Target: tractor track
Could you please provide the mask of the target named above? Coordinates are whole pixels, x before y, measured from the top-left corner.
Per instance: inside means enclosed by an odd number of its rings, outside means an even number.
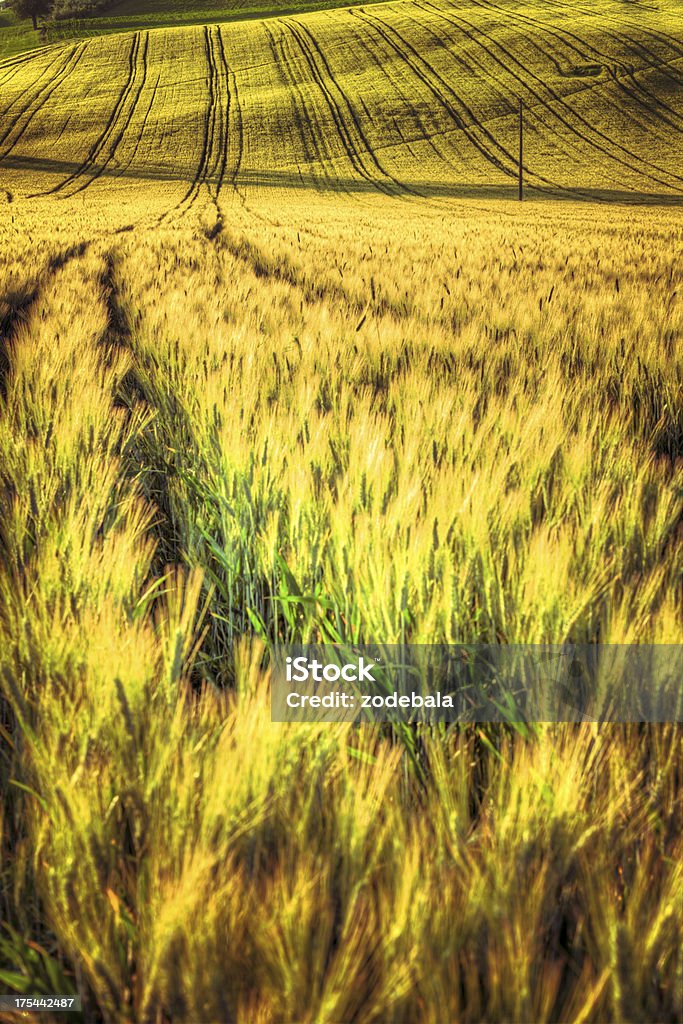
[[[136,156],[142,141],[150,114],[155,101],[161,76],[161,72],[159,72],[151,94],[150,100],[147,106],[133,151],[131,155],[121,169],[117,176],[122,176],[131,166]]]
[[[309,115],[307,104],[299,83],[290,66],[290,62],[285,52],[285,36],[281,31],[279,40],[283,61],[278,56],[275,38],[266,21],[262,24],[268,37],[276,68],[280,74],[281,80],[293,97],[292,107],[295,121],[303,147],[305,161],[312,170],[313,176],[317,183],[316,163],[326,183],[333,187],[336,179],[330,175],[327,165],[328,159],[322,152],[319,143],[319,138],[324,138],[324,133],[314,131],[311,123],[312,119]],[[292,65],[294,60],[292,53]]]
[[[212,196],[210,184],[211,168],[220,176],[221,156],[221,148],[226,149],[227,143],[227,126],[226,130],[226,146],[221,147],[220,88],[220,77],[217,64],[214,35],[209,26],[204,26],[204,46],[208,72],[207,76],[208,100],[204,120],[204,126],[201,155],[194,176],[183,197],[177,204],[160,217],[160,223],[174,212],[179,212],[181,216],[185,215],[193,206],[201,192],[202,186],[206,185],[210,196],[217,205],[218,190]],[[216,142],[217,126],[219,138]]]
[[[237,143],[237,150],[230,174],[230,180],[233,188],[237,191],[238,187],[237,182],[241,167],[244,148],[244,132],[242,110],[235,71],[231,70],[230,75],[232,82],[232,93],[235,111]]]
[[[292,75],[292,81],[301,100],[304,122],[309,128],[317,161],[322,157],[325,177],[333,189],[343,180],[335,163],[337,159],[330,148],[329,136],[323,124],[319,119],[318,106],[314,98],[310,97],[308,103],[304,91],[304,86],[317,97],[321,92],[318,81],[311,76],[300,83]],[[286,23],[280,22],[281,36],[280,42],[283,58],[295,67],[299,65],[302,54],[301,46],[295,34]],[[343,137],[339,136],[344,153],[348,156]],[[321,109],[330,112],[329,104],[324,102]],[[345,183],[342,187],[349,195],[351,191]],[[317,131],[312,128],[314,118],[318,127]],[[333,117],[333,122],[336,128],[336,122]],[[308,65],[304,57],[304,64]]]
[[[577,53],[581,53],[578,47],[583,47],[589,51],[589,56],[597,55],[606,67],[617,67],[632,78],[634,74],[631,66],[627,62],[619,60],[610,54],[606,54],[593,45],[567,29],[554,29],[529,15],[514,14],[514,18],[540,27],[563,42]],[[636,54],[641,54],[649,64],[640,70],[655,69],[659,71],[673,83],[677,86],[683,85],[683,75],[669,70],[667,61],[654,51],[628,36],[618,36],[611,32],[606,34],[617,42],[620,49],[625,41]],[[487,6],[494,7],[491,3],[485,4],[477,0],[472,1],[478,6]],[[683,52],[679,50],[672,60],[681,59]],[[579,46],[574,46],[569,40],[574,40]]]
[[[629,28],[645,32],[660,43],[674,49],[678,57],[683,57],[683,47],[680,39],[663,32],[659,32],[651,29],[645,29],[633,23],[626,23],[622,16],[618,18],[607,14],[601,7],[600,16],[601,22],[610,21],[622,29]],[[570,10],[573,14],[580,12],[595,18],[595,10],[575,3],[568,3],[561,0],[546,0],[547,5],[566,11]]]
[[[207,29],[207,55],[210,79],[209,87],[211,100],[210,107],[210,121],[205,162],[203,172],[200,177],[200,184],[206,184],[209,194],[211,194],[211,176],[218,177],[221,155],[221,147],[222,127],[224,120],[221,116],[222,102],[222,94],[220,88],[220,79],[216,56],[215,39],[211,29]]]
[[[580,46],[585,47],[595,55],[599,55],[603,62],[608,64],[615,63],[626,70],[629,66],[626,62],[618,60],[612,55],[606,54],[579,36],[567,29],[561,29],[555,28],[530,15],[523,15],[516,12],[512,14],[485,0],[473,0],[474,4],[484,9],[488,8],[497,10],[509,17],[537,26],[563,40],[573,39]],[[643,43],[636,40],[629,36],[603,29],[604,35],[614,40],[621,51],[625,43],[635,53],[643,56],[650,62],[652,66],[661,67],[663,63],[661,56]],[[660,43],[670,49],[674,49],[677,59],[683,58],[683,50],[677,47],[672,47],[671,41],[659,39]],[[664,72],[677,84],[681,84],[681,76]]]
[[[293,25],[288,21],[279,21],[280,26],[287,29],[291,34],[303,59],[311,74],[311,79],[325,100],[325,104],[331,115],[343,148],[352,166],[365,180],[372,181],[371,177],[363,165],[350,137],[346,131],[343,118],[333,98],[327,89],[323,78],[305,40],[302,40]],[[372,182],[378,190],[386,192],[387,188],[383,183]]]
[[[434,36],[439,44],[453,61],[457,64],[469,75],[482,77],[490,81],[510,112],[516,113],[510,103],[510,91],[500,89],[500,78],[484,64],[471,64],[464,56],[460,45],[455,53],[452,47],[446,45],[441,36],[437,36],[428,25],[415,19],[411,19],[418,27]],[[581,153],[580,136],[573,131],[562,134],[557,131],[557,115],[549,106],[533,94],[539,100],[535,105],[527,104],[528,110],[533,110],[535,116],[548,134],[557,137],[557,145],[561,147],[567,157],[572,159],[567,147]],[[520,77],[511,72],[516,81],[527,91],[528,86]],[[423,11],[431,18],[431,12],[418,3],[412,4]],[[622,184],[622,178],[616,173],[612,173],[615,184]],[[444,39],[456,46],[453,34]],[[562,190],[562,186],[555,183],[554,187]],[[483,124],[483,120],[474,118],[478,123]],[[488,56],[489,51],[484,49]]]
[[[231,104],[230,73],[226,57],[222,35],[219,25],[216,29],[218,46],[217,83],[223,82],[225,89],[219,91],[219,95],[225,95],[225,117],[220,120],[221,131],[219,141],[220,145],[218,155],[217,179],[215,195],[217,201],[222,188],[225,177],[227,164],[231,117]],[[218,72],[222,66],[222,73]]]
[[[111,125],[109,136],[105,144],[109,144],[114,129],[120,118],[121,112],[128,98],[132,97],[130,108],[120,129],[111,142],[108,153],[101,165],[97,166],[91,175],[87,170],[81,174],[88,174],[88,180],[82,183],[68,195],[74,195],[85,190],[104,173],[113,159],[130,126],[146,83],[148,68],[147,62],[149,39],[149,32],[146,32],[142,52],[142,72],[139,84],[135,85],[138,74],[140,51],[139,40],[133,69],[124,100],[119,109],[118,115]],[[97,158],[104,147],[100,147],[95,159]]]
[[[136,82],[140,65],[141,33],[134,34],[128,61],[128,77],[118,97],[113,110],[104,128],[91,148],[86,158],[77,169],[48,191],[37,195],[46,195],[60,193],[86,176],[84,181],[60,198],[68,198],[84,190],[103,174],[113,158],[134,113],[146,78],[146,62],[149,33],[145,34],[142,58],[142,82],[136,90]],[[123,111],[130,97],[134,98],[123,125],[116,135],[114,134]],[[109,149],[102,164],[98,166],[96,162],[108,145]]]
[[[36,58],[49,51],[51,47],[45,44],[44,46],[35,48],[29,51],[20,53],[6,58],[0,61],[0,71],[6,68],[12,68],[24,64],[32,62]]]
[[[193,179],[181,201],[167,213],[162,216],[162,220],[172,212],[181,210],[186,206],[191,206],[194,201],[195,195],[199,190],[206,175],[206,165],[210,142],[210,128],[215,100],[213,93],[213,82],[211,74],[212,60],[210,53],[210,43],[208,27],[204,27],[204,35],[206,56],[209,67],[208,90],[208,108],[203,121],[204,128],[203,135],[202,150],[199,163]]]
[[[529,42],[541,53],[548,57],[561,74],[561,70],[556,60],[556,50],[542,46],[540,40],[544,34],[557,40],[559,44],[585,62],[597,62],[603,66],[608,75],[623,85],[621,76],[625,76],[643,95],[649,102],[655,102],[668,113],[683,121],[683,117],[673,108],[643,87],[636,79],[635,75],[655,69],[677,85],[683,84],[683,76],[671,74],[660,57],[634,40],[629,40],[630,45],[636,52],[640,51],[648,61],[647,65],[635,71],[632,66],[602,51],[576,34],[565,29],[558,29],[532,16],[509,11],[488,0],[472,0],[473,4],[484,10],[496,11],[523,26],[530,26],[539,33],[537,38],[530,37]]]
[[[415,75],[431,93],[453,122],[478,152],[490,163],[508,177],[517,177],[516,160],[488,131],[448,83],[393,26],[387,24],[378,17],[360,9],[349,9],[350,15],[365,21],[381,36],[388,47],[409,66]],[[544,185],[554,188],[558,187],[554,182],[533,172],[525,166],[525,173]],[[476,131],[482,134],[483,138],[477,137]]]
[[[11,82],[13,78],[23,70],[23,63],[17,63],[17,64],[9,67],[0,77],[0,86],[3,86],[6,82]]]
[[[606,66],[607,75],[620,91],[629,96],[631,100],[650,115],[671,128],[676,132],[680,132],[683,128],[683,116],[646,88],[637,78],[636,74],[645,74],[652,71],[662,73],[662,69],[660,65],[649,66],[637,70],[625,69],[621,75],[613,66]],[[647,122],[641,122],[647,129]]]
[[[80,61],[87,47],[87,42],[76,47],[72,53],[72,59],[60,70],[41,94],[35,97],[35,104],[28,116],[23,122],[16,136],[3,153],[3,158],[9,156],[23,136],[36,115],[42,111],[52,96],[71,75]]]
[[[496,11],[521,25],[530,25],[538,33],[537,37],[529,37],[529,43],[552,62],[561,74],[561,70],[556,58],[556,52],[551,43],[549,50],[541,41],[543,35],[553,37],[562,46],[585,62],[598,62],[622,91],[651,114],[657,117],[678,131],[683,123],[681,114],[645,88],[636,78],[636,72],[632,66],[605,53],[572,32],[556,29],[533,17],[506,10],[487,0],[472,0],[473,4],[484,10]],[[683,81],[680,77],[671,75],[665,68],[658,56],[634,40],[629,40],[632,49],[643,54],[648,62],[638,73],[655,70],[663,74],[679,86]],[[656,104],[664,113],[653,109],[651,104]],[[594,88],[601,83],[587,85],[583,88]],[[670,115],[680,123],[675,124],[669,120]]]
[[[14,59],[3,62],[0,66],[0,70],[9,69],[0,80],[0,85],[12,80],[23,68],[25,64],[30,63],[38,55],[45,52],[46,48],[37,51],[33,50],[26,55],[22,55]],[[57,53],[49,64],[40,71],[32,83],[21,91],[7,109],[10,109],[18,99],[40,79],[59,58],[61,54]]]
[[[75,68],[87,47],[88,43],[81,43],[73,46],[69,51],[61,66],[53,76],[32,94],[29,100],[21,109],[0,138],[0,146],[5,143],[15,129],[19,128],[18,134],[3,153],[2,158],[10,154],[32,120],[52,94],[56,90]],[[64,57],[63,52],[45,68],[37,80],[38,81],[47,73],[60,58]],[[8,108],[6,112],[10,110],[14,103],[36,85],[35,81],[33,85],[22,91]],[[27,112],[29,116],[22,124],[22,119]]]
[[[362,33],[354,30],[354,45],[364,52],[370,61],[385,78],[393,91],[413,119],[420,134],[410,142],[417,141],[425,142],[439,160],[454,170],[456,169],[446,153],[439,149],[434,141],[435,136],[429,133],[411,98],[395,78],[393,78],[378,56],[376,51],[369,46]],[[403,132],[396,122],[396,128],[403,143],[409,147],[408,141],[403,137]],[[366,115],[372,121],[372,116],[366,107]]]
[[[317,41],[308,28],[295,19],[291,19],[286,24],[297,40],[302,54],[326,101],[350,161],[358,173],[376,188],[389,194],[408,192],[418,194],[384,169],[371,146],[350,101],[336,80],[325,56]],[[386,181],[378,182],[373,172],[367,168],[364,153],[368,155],[374,167]],[[353,136],[354,132],[360,142],[354,140]],[[349,118],[353,128],[352,132],[348,122]],[[323,66],[321,71],[318,62]],[[344,109],[348,112],[345,118]]]
[[[219,25],[217,30],[218,36],[220,58],[224,69],[227,99],[227,117],[225,135],[224,157],[222,163],[222,172],[219,180],[218,193],[222,186],[225,174],[227,169],[229,181],[232,188],[237,191],[237,179],[240,171],[244,146],[244,137],[242,111],[235,72],[231,69],[226,56],[222,30]],[[233,161],[229,159],[230,145],[233,134],[233,120],[235,125],[236,150]]]
[[[146,84],[148,72],[148,59],[149,33],[146,33],[142,56],[142,73],[139,84],[131,89],[132,100],[128,114],[120,130],[111,144],[108,155],[100,166],[95,171],[86,183],[80,185],[72,194],[82,191],[103,174],[113,159],[132,122]],[[120,176],[123,172],[123,167],[115,176]],[[136,150],[141,137],[141,133],[136,144]],[[126,166],[131,165],[129,161]],[[144,122],[142,130],[144,130]]]
[[[551,112],[569,132],[579,136],[594,149],[626,168],[648,177],[650,181],[667,188],[674,188],[670,182],[658,177],[652,171],[669,176],[683,182],[683,177],[668,172],[651,161],[644,160],[630,150],[613,140],[600,129],[593,126],[582,115],[577,113],[556,91],[532,71],[528,71],[504,45],[483,31],[476,29],[466,20],[453,14],[447,15],[429,0],[416,0],[416,5],[427,13],[434,12],[444,21],[451,25],[484,51],[485,55],[494,62],[540,104]],[[549,101],[516,71],[513,66],[520,68],[525,73],[565,112],[564,116],[550,105]],[[484,39],[502,53],[505,59],[498,56],[485,44]],[[567,119],[568,114],[584,127],[576,128]],[[631,163],[614,151],[618,150],[635,163]],[[423,27],[440,39],[427,25]],[[586,132],[592,133],[599,138],[593,139]],[[644,164],[648,165],[652,170],[645,170]]]
[[[621,83],[618,71],[627,77],[633,87],[643,94],[649,110],[652,114],[650,104],[654,102],[679,120],[683,120],[678,112],[640,84],[635,77],[636,73],[644,73],[651,70],[657,71],[679,89],[683,84],[683,75],[675,69],[670,69],[669,65],[683,57],[683,50],[680,45],[680,41],[664,33],[657,33],[639,26],[638,31],[645,31],[662,46],[674,51],[675,56],[666,60],[654,50],[630,36],[607,30],[601,25],[602,32],[609,38],[614,40],[620,50],[626,45],[634,54],[642,56],[646,62],[646,66],[635,71],[632,65],[603,52],[574,33],[564,29],[555,29],[529,15],[513,14],[491,3],[472,0],[478,7],[495,9],[509,17],[541,27],[547,33],[561,40],[578,54],[581,52],[568,41],[573,38],[580,46],[587,48],[592,55],[599,57],[609,76]],[[548,0],[555,8],[566,9],[568,5],[555,0]],[[577,9],[592,16],[596,12],[583,8]],[[623,21],[616,21],[620,28],[624,26]],[[614,18],[607,19],[614,22]]]

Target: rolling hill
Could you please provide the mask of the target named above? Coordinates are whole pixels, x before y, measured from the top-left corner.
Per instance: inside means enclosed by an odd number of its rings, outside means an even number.
[[[675,4],[661,3],[655,16],[620,4],[601,3],[599,18],[590,7],[559,2],[535,5],[468,0],[399,2],[229,25],[142,31],[54,46],[0,63],[0,168],[16,191],[63,198],[88,190],[152,182],[187,205],[202,191],[225,197],[232,190],[311,188],[342,193],[375,192],[418,197],[514,194],[517,171],[518,103],[524,108],[524,174],[529,188],[558,195],[679,201],[683,195],[679,145],[683,119],[683,44],[675,32]]]

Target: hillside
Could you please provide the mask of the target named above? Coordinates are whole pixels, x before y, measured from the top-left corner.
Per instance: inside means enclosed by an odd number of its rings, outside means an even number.
[[[363,0],[352,0],[341,5],[335,0],[209,0],[113,0],[95,11],[86,11],[60,16],[42,23],[40,33],[33,30],[30,18],[20,20],[9,7],[3,9],[0,5],[0,60],[50,44],[150,28],[175,27],[230,22],[291,14],[360,4]]]
[[[514,194],[517,170],[518,101],[524,105],[525,182],[533,189],[557,194],[634,199],[655,197],[678,202],[683,195],[683,173],[679,158],[683,111],[683,43],[674,30],[675,4],[663,2],[648,16],[615,3],[601,3],[599,18],[590,7],[559,2],[535,5],[466,0],[401,2],[231,25],[126,33],[53,47],[0,64],[0,166],[12,189],[63,198],[81,191],[149,182],[187,204],[204,189],[224,196],[232,190],[311,188],[352,194],[369,191],[423,197]]]

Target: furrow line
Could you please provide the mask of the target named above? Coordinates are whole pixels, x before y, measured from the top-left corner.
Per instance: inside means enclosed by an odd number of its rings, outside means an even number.
[[[606,13],[601,6],[599,17],[602,23],[608,20],[622,28],[629,28],[648,33],[654,39],[674,49],[678,57],[683,57],[683,47],[680,39],[667,33],[649,29],[644,29],[641,25],[625,22],[621,14],[618,18]],[[556,7],[564,11],[571,10],[573,16],[580,12],[586,14],[591,17],[595,17],[595,10],[573,3],[568,3],[561,0],[546,0],[547,5]]]
[[[682,123],[683,119],[679,112],[667,104],[652,92],[644,88],[638,81],[632,66],[605,53],[572,32],[552,28],[537,18],[504,9],[488,0],[472,0],[473,4],[484,10],[494,10],[521,25],[532,25],[540,35],[544,34],[557,40],[561,45],[584,61],[596,61],[604,67],[609,77],[613,79],[617,86],[641,106],[678,131],[678,125],[672,124],[664,114],[652,110],[652,102]],[[651,63],[639,70],[658,70],[671,80],[681,82],[662,68],[661,59],[632,39],[631,44],[634,49],[646,54]],[[540,39],[530,36],[528,41],[540,53],[549,58],[561,74],[561,69],[554,58],[555,48],[548,49],[542,45]],[[624,80],[624,77],[630,84],[630,88]],[[633,90],[637,91],[641,95],[635,95]],[[597,84],[585,88],[595,88]]]
[[[562,38],[574,39],[578,43],[600,58],[601,62],[608,65],[615,63],[625,71],[629,71],[629,65],[624,61],[604,52],[574,33],[566,29],[553,29],[540,20],[529,15],[525,15],[504,11],[505,15],[514,19],[534,24],[542,28],[547,32]],[[662,63],[662,57],[651,49],[630,36],[610,31],[601,26],[602,34],[616,42],[620,52],[623,50],[624,43],[635,53],[643,56],[654,66],[660,67]],[[503,9],[483,0],[473,0],[478,7],[496,9],[503,13]],[[681,78],[665,72],[674,81],[680,84]],[[683,55],[679,50],[678,56]],[[577,52],[576,47],[572,47]]]
[[[158,88],[161,76],[161,72],[159,72],[145,113],[143,119],[133,152],[121,169],[118,176],[123,175],[131,166],[137,154],[139,148],[141,144],[150,114],[155,101]]]
[[[505,68],[512,75],[513,79],[532,95],[537,102],[527,104],[529,109],[533,109],[535,116],[548,134],[556,137],[558,143],[569,157],[567,147],[581,153],[580,140],[584,137],[568,126],[557,113],[518,76],[511,69]],[[430,32],[452,60],[460,66],[468,74],[486,78],[492,82],[498,92],[502,78],[488,67],[487,62],[480,62],[476,65],[470,64],[463,58],[461,42],[452,34],[444,33],[437,35],[424,22],[413,19],[414,23],[425,31]],[[413,5],[427,14],[432,19],[432,13],[416,0]],[[516,113],[515,108],[510,105],[510,91],[501,93],[507,100],[511,113]],[[622,183],[622,178],[616,173],[612,173],[611,177],[617,185]],[[569,130],[564,133],[558,132],[558,122]],[[563,187],[555,182],[553,187],[563,191]],[[455,30],[466,35],[460,27],[455,25]],[[572,189],[574,194],[589,194]],[[446,46],[444,40],[451,43],[453,48]],[[488,49],[484,47],[485,54],[489,55]]]
[[[212,191],[211,186],[212,179],[218,179],[221,156],[221,144],[223,133],[225,129],[225,118],[221,117],[222,109],[222,101],[223,93],[221,87],[221,81],[216,50],[215,32],[209,31],[210,40],[212,87],[214,101],[209,146],[204,177],[204,181],[210,196]]]
[[[4,85],[11,80],[24,69],[24,65],[27,63],[26,59],[22,60],[18,60],[11,63],[3,63],[0,67],[0,72],[4,72],[0,78],[0,85]]]
[[[0,145],[4,144],[14,129],[19,123],[21,118],[36,105],[46,90],[50,89],[55,79],[62,74],[69,64],[79,47],[75,44],[64,58],[63,50],[55,58],[40,74],[37,79],[18,94],[9,106],[5,110],[3,114],[7,114],[16,103],[36,86],[39,81],[44,77],[59,60],[63,58],[63,63],[56,73],[33,93],[28,101],[18,112],[7,129],[0,137]]]
[[[609,66],[606,69],[608,77],[612,80],[619,90],[626,95],[641,108],[657,120],[679,133],[683,127],[683,117],[680,113],[660,99],[655,93],[647,89],[637,80],[635,71],[626,70],[622,78],[614,68]],[[640,69],[640,71],[659,70],[658,66]],[[646,121],[640,119],[639,123],[647,129],[649,127]]]
[[[299,23],[288,21],[281,23],[287,27],[298,44],[301,53],[311,73],[312,79],[318,87],[326,103],[331,115],[344,149],[354,170],[378,190],[392,195],[392,190],[382,181],[377,181],[367,170],[346,124],[341,110],[315,60],[311,48],[300,29]]]
[[[278,55],[275,38],[266,22],[262,22],[263,27],[269,40],[274,59],[275,66],[279,73],[283,84],[294,99],[292,106],[295,120],[303,146],[305,159],[316,181],[319,177],[315,168],[319,168],[323,178],[328,184],[333,185],[335,180],[330,176],[327,166],[327,158],[322,152],[318,140],[324,137],[324,133],[318,133],[312,129],[312,119],[308,112],[306,101],[298,81],[291,68],[294,63],[294,58],[290,50],[291,62],[285,52],[285,37],[282,31],[279,40],[282,53],[282,61]]]
[[[338,94],[341,104],[335,103],[344,122],[350,140],[352,140],[352,134],[343,115],[343,111],[345,107],[360,143],[352,143],[358,159],[365,166],[365,154],[366,152],[378,172],[394,185],[401,192],[409,192],[415,195],[420,195],[404,184],[383,167],[372,148],[359,119],[350,100],[338,82],[321,47],[309,28],[292,19],[292,21],[307,38],[310,43],[309,51],[314,62],[316,61],[316,55],[323,67],[325,74],[321,74],[321,80],[325,80],[326,75],[330,85],[328,91],[331,97],[333,87]],[[375,181],[374,174],[370,170],[371,179]]]
[[[28,93],[37,86],[38,82],[49,72],[58,61],[64,57],[64,49],[61,49],[53,58],[37,75],[31,82],[19,91],[11,102],[5,109],[0,112],[3,116],[7,115],[14,105],[20,101]],[[32,104],[34,100],[33,95],[27,104],[17,116],[20,117]],[[23,65],[19,65],[12,73],[10,80],[22,70]],[[5,136],[0,137],[0,143],[2,142]],[[13,125],[10,125],[10,132]]]
[[[214,98],[211,108],[208,146],[204,170],[199,185],[198,191],[194,198],[198,195],[203,183],[207,184],[207,190],[211,195],[211,176],[217,172],[218,156],[216,142],[216,132],[218,124],[220,130],[221,120],[220,116],[221,102],[218,71],[216,59],[215,45],[212,28],[208,28],[209,47],[207,53],[209,61],[210,85],[210,95]]]
[[[281,23],[290,33],[297,45],[298,50],[310,72],[310,81],[322,95],[328,110],[331,115],[343,148],[354,170],[366,180],[370,180],[364,168],[357,165],[357,156],[344,131],[343,121],[333,101],[327,92],[324,82],[321,83],[320,76],[305,44],[301,41],[292,25],[288,21]],[[376,188],[381,191],[386,191],[379,183],[374,183]]]
[[[324,78],[321,74],[305,41],[301,39],[291,21],[283,22],[294,38],[308,68],[311,73],[311,79],[323,96],[336,128],[344,149],[352,166],[364,179],[372,182],[372,179],[360,161],[358,154],[348,133],[339,109],[327,88]],[[379,182],[374,182],[375,187],[382,191],[386,191]]]
[[[497,11],[503,16],[524,26],[531,25],[541,33],[556,39],[560,44],[584,61],[594,61],[604,66],[609,73],[620,71],[642,89],[636,79],[632,66],[604,52],[574,33],[566,29],[557,29],[532,16],[510,11],[488,0],[472,0],[473,4],[484,10]],[[683,79],[680,75],[674,76],[667,70],[660,57],[643,47],[634,40],[629,40],[634,49],[647,53],[651,62],[643,70],[656,69],[677,84],[681,84]],[[561,70],[554,58],[554,51],[545,49],[535,38],[529,36],[529,41],[542,53],[549,57],[561,74]],[[653,94],[643,90],[649,96],[671,113],[680,116],[676,110],[670,107]]]
[[[349,14],[366,22],[383,38],[385,42],[411,69],[416,76],[428,89],[456,126],[483,157],[508,177],[516,177],[515,159],[485,128],[477,119],[469,108],[435,69],[393,27],[375,16],[362,9],[350,9]],[[554,183],[534,173],[533,176],[544,184],[555,187]],[[470,120],[470,125],[452,104],[456,104]],[[479,139],[475,133],[475,129],[479,130],[485,138]],[[528,177],[533,172],[524,167]],[[399,42],[394,42],[393,35]],[[451,97],[452,103],[446,98]]]
[[[322,168],[325,179],[333,186],[339,178],[329,144],[328,135],[323,129],[318,119],[318,112],[315,104],[307,104],[303,88],[293,75],[292,81],[301,100],[303,118],[303,122],[310,131],[316,160]],[[292,45],[292,38],[297,46],[297,51],[301,54],[301,47],[292,30],[286,25],[288,32],[287,37],[281,24],[282,34],[280,40],[283,58],[287,67],[297,65],[298,59]],[[309,88],[315,88],[316,95],[320,90],[319,85],[311,75],[308,81]],[[320,127],[320,131],[313,130],[313,117]],[[288,58],[285,52],[285,47],[289,54]]]
[[[683,76],[675,69],[670,69],[667,61],[654,51],[628,36],[611,32],[607,34],[621,46],[624,39],[635,52],[644,54],[650,60],[650,66],[657,69],[677,87],[683,86]],[[633,77],[633,71],[629,65],[622,61],[616,61],[617,65],[621,67]],[[609,55],[604,55],[606,65],[612,65],[616,60]],[[675,49],[676,57],[670,59],[680,59],[683,53],[680,49]],[[584,44],[597,53],[602,53],[590,44]],[[578,40],[581,38],[567,31],[567,34]],[[670,48],[670,43],[664,44]]]
[[[72,57],[75,53],[75,58],[62,68],[52,80],[40,97],[40,102],[35,104],[29,115],[21,125],[20,129],[11,143],[4,152],[2,158],[9,156],[23,136],[36,115],[42,111],[45,105],[57,90],[71,75],[80,61],[88,45],[86,41],[72,51]]]
[[[231,106],[230,73],[226,57],[223,39],[219,26],[215,26],[215,34],[218,44],[219,63],[217,67],[217,82],[220,97],[225,96],[225,117],[220,118],[219,148],[218,159],[218,173],[215,196],[217,201],[223,184],[227,164],[231,117]]]
[[[593,126],[580,114],[575,111],[556,91],[533,72],[524,67],[504,45],[473,26],[461,16],[447,15],[429,0],[416,0],[415,5],[428,13],[433,12],[445,22],[451,25],[477,46],[506,73],[510,76],[541,104],[551,111],[569,131],[574,133],[599,152],[630,170],[645,175],[653,182],[668,188],[673,188],[670,182],[658,177],[653,171],[675,178],[683,182],[683,177],[668,172],[651,161],[647,161],[612,139],[599,129]],[[517,66],[544,90],[559,107],[566,112],[564,116],[552,107],[547,99],[514,70],[512,66]],[[606,143],[638,163],[635,165],[609,149]],[[499,58],[482,40],[486,40],[503,54],[504,59]],[[565,118],[570,115],[583,126],[583,130],[574,126]],[[425,25],[427,30],[443,45],[442,38]],[[593,140],[586,132],[590,132],[599,138]],[[652,170],[646,171],[642,164],[647,164]]]
[[[137,54],[139,49],[140,33],[135,33],[131,46],[128,62],[129,66],[128,77],[118,97],[114,107],[103,130],[94,143],[85,159],[78,168],[47,192],[37,194],[46,195],[60,192],[83,175],[95,162],[111,134],[129,93],[136,74]]]
[[[14,68],[19,65],[30,63],[42,54],[46,53],[51,47],[48,45],[36,48],[24,53],[18,54],[0,61],[0,71],[9,68]]]
[[[135,74],[127,98],[131,96],[131,104],[128,113],[125,117],[118,133],[111,142],[108,153],[103,162],[88,176],[88,180],[82,183],[69,194],[74,195],[86,189],[104,173],[114,157],[117,150],[128,130],[146,83],[148,68],[147,60],[149,40],[149,32],[146,32],[141,61],[142,73],[140,82],[136,89],[134,82],[137,78],[140,65],[139,59],[139,47],[135,62]],[[122,121],[120,116],[117,123]]]
[[[230,66],[227,59],[222,31],[219,25],[217,29],[221,62],[224,70],[227,100],[227,118],[225,132],[225,144],[222,154],[222,160],[218,191],[220,192],[226,172],[230,164],[228,173],[231,186],[236,190],[236,180],[240,169],[243,153],[244,142],[242,113],[235,73]],[[230,142],[234,133],[236,137],[236,151],[234,162],[229,161]],[[233,133],[233,121],[236,127]]]
[[[237,179],[240,171],[243,154],[244,144],[244,135],[242,111],[235,72],[231,70],[230,74],[232,81],[232,96],[236,126],[237,148],[234,163],[230,172],[230,180],[232,185],[235,190],[237,189]]]
[[[372,48],[366,41],[364,33],[354,31],[354,44],[366,54],[368,58],[378,70],[386,79],[390,87],[403,104],[414,120],[421,134],[419,141],[424,141],[432,150],[438,159],[449,166],[453,170],[457,169],[446,153],[436,146],[433,135],[430,134],[425,125],[411,98],[404,90],[396,79],[391,75],[378,55],[377,48]]]
[[[176,210],[184,214],[192,207],[200,191],[202,185],[206,180],[208,163],[213,143],[212,136],[215,125],[215,112],[216,100],[214,88],[214,59],[212,43],[208,26],[204,26],[204,33],[205,52],[208,71],[207,83],[208,87],[208,104],[204,119],[204,134],[200,159],[194,177],[185,194],[178,204],[159,219],[163,220]]]

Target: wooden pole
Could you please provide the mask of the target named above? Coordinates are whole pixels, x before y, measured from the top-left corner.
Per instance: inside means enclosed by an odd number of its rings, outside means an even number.
[[[523,201],[523,110],[522,101],[520,98],[519,103],[519,157],[518,180],[518,197],[519,201]]]

